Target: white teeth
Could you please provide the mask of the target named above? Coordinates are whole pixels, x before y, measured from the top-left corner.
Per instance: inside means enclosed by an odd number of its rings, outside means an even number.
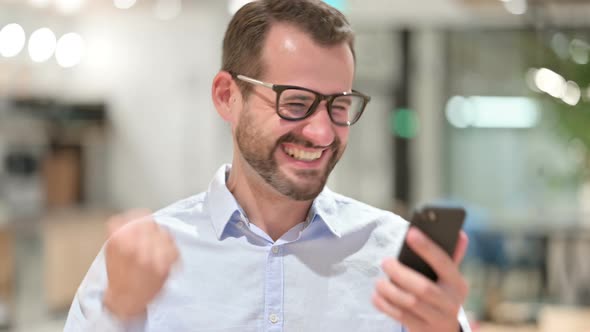
[[[322,151],[317,151],[313,152],[301,150],[290,147],[286,147],[285,146],[284,151],[292,157],[299,160],[308,161],[312,161],[320,158],[322,153]]]

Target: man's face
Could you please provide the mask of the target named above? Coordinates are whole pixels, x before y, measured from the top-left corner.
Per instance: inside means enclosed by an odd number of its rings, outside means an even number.
[[[313,115],[303,120],[293,122],[282,119],[275,112],[276,93],[270,89],[256,86],[242,108],[235,130],[235,139],[239,152],[248,165],[268,184],[283,195],[296,200],[312,200],[319,194],[325,185],[330,173],[344,152],[348,138],[349,128],[335,125],[330,120],[325,102],[321,103]],[[354,68],[354,60],[347,43],[329,47],[320,46],[298,29],[287,25],[277,24],[270,29],[263,52],[264,77],[255,77],[266,82],[304,87],[326,94],[330,94],[351,91]]]

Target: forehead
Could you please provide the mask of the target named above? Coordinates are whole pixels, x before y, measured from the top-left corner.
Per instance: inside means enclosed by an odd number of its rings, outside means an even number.
[[[330,46],[319,45],[306,33],[291,25],[280,23],[275,23],[270,28],[265,41],[262,53],[262,61],[264,68],[263,79],[273,83],[303,86],[325,94],[337,93],[351,90],[354,73],[354,61],[352,53],[347,43],[345,42]]]

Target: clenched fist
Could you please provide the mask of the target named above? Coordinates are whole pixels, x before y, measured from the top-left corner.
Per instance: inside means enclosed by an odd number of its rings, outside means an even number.
[[[106,267],[108,276],[108,285],[104,295],[103,302],[107,309],[120,319],[126,320],[144,313],[148,305],[156,296],[162,288],[168,277],[171,270],[179,255],[178,251],[170,234],[158,226],[145,211],[135,211],[116,216],[109,220],[109,231],[110,237],[105,248]]]

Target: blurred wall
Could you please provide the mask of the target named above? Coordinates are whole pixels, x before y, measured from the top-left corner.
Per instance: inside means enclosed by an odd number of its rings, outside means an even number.
[[[214,172],[222,163],[231,162],[232,146],[230,129],[215,112],[210,96],[211,82],[220,67],[222,37],[230,18],[225,2],[199,1],[185,5],[182,14],[173,20],[161,21],[154,18],[150,5],[121,11],[105,6],[66,18],[40,10],[25,10],[26,6],[10,8],[10,20],[4,18],[2,22],[19,22],[28,34],[43,26],[49,27],[59,36],[72,31],[80,33],[86,41],[86,53],[81,65],[70,69],[61,69],[52,58],[48,63],[33,64],[24,51],[17,57],[0,62],[5,74],[0,80],[0,96],[45,96],[74,101],[104,101],[107,105],[111,122],[105,147],[99,144],[100,137],[92,136],[87,141],[89,168],[84,177],[90,188],[91,205],[112,206],[116,208],[147,207],[156,209],[183,197],[205,190]],[[395,32],[385,27],[361,25],[357,30],[357,80],[355,88],[373,96],[361,122],[351,129],[351,137],[348,150],[328,183],[332,189],[384,208],[392,207],[393,164],[389,118],[393,103],[392,96],[396,70],[396,46]]]

